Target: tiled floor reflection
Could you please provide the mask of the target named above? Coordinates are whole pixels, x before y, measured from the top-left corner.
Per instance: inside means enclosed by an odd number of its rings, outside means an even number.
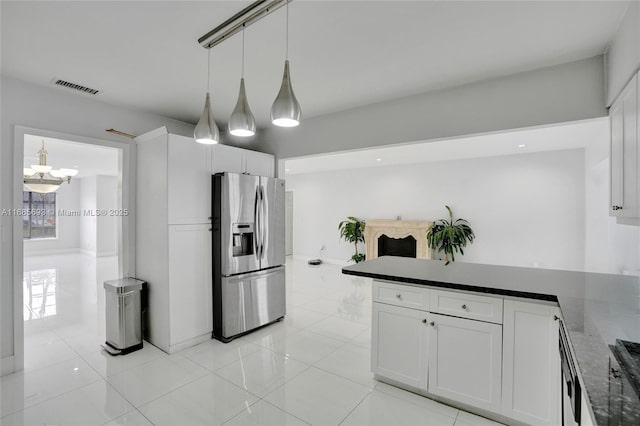
[[[143,350],[121,357],[111,357],[98,347],[104,340],[104,280],[117,277],[116,259],[93,259],[80,255],[63,255],[50,257],[25,259],[25,288],[30,288],[30,296],[25,298],[25,371],[0,379],[1,425],[75,424],[80,425],[325,425],[414,425],[461,426],[498,424],[375,381],[369,371],[369,356],[371,316],[371,280],[341,274],[339,266],[328,264],[313,268],[302,261],[288,259],[287,264],[287,316],[284,320],[226,344],[212,340],[170,356],[146,343]]]
[[[54,268],[29,271],[25,271],[23,277],[24,321],[30,321],[56,315],[56,298],[57,270]]]

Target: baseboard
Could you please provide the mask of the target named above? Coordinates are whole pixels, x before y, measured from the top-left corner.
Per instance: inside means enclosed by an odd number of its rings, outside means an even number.
[[[108,257],[113,257],[118,255],[117,251],[102,252],[98,253],[97,251],[93,251],[82,249],[79,250],[79,252],[83,254],[88,256],[97,258]]]
[[[117,251],[102,252],[98,254],[96,251],[92,251],[79,248],[72,248],[68,249],[62,249],[40,250],[34,250],[26,251],[25,249],[24,255],[25,257],[55,255],[67,254],[71,254],[75,253],[85,255],[92,257],[100,258],[105,257],[113,257],[118,255]]]
[[[178,352],[188,348],[207,341],[212,339],[212,331],[207,333],[187,340],[173,345],[170,344],[168,354],[174,354]]]
[[[82,251],[78,248],[71,248],[67,249],[60,249],[38,250],[27,250],[25,249],[24,253],[24,257],[46,256],[66,254],[79,253]]]
[[[112,251],[108,252],[102,252],[98,254],[96,254],[96,257],[100,258],[105,257],[113,257],[117,256],[117,251]]]
[[[14,356],[10,356],[8,357],[2,358],[0,361],[0,376],[3,376],[8,375],[16,371],[15,370]]]

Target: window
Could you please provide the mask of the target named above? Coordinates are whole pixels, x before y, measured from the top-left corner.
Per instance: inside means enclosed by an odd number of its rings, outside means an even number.
[[[23,191],[23,239],[31,239],[56,238],[56,194],[52,193],[42,194],[33,192]]]

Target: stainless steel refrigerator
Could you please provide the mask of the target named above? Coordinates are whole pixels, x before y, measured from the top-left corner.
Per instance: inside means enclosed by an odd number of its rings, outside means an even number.
[[[213,175],[212,213],[213,233],[213,337],[225,343],[252,330],[283,318],[285,314],[285,204],[284,200],[285,186],[284,180],[274,178],[224,172]]]

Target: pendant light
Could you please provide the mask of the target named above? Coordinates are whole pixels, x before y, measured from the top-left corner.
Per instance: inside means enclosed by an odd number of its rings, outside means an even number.
[[[282,127],[294,127],[299,125],[301,117],[301,108],[295,96],[291,83],[288,56],[289,32],[289,0],[286,0],[286,54],[283,78],[280,90],[271,108],[271,120],[274,125]]]
[[[255,119],[250,109],[245,91],[244,74],[245,46],[245,27],[243,24],[242,33],[242,70],[238,100],[229,120],[228,124],[230,133],[235,136],[245,137],[254,136],[256,129]]]
[[[208,49],[207,86],[207,90],[204,109],[200,119],[194,130],[194,138],[198,143],[207,144],[214,144],[218,143],[220,138],[219,131],[214,119],[210,103],[210,95],[209,91],[210,81],[210,63],[211,49]]]

